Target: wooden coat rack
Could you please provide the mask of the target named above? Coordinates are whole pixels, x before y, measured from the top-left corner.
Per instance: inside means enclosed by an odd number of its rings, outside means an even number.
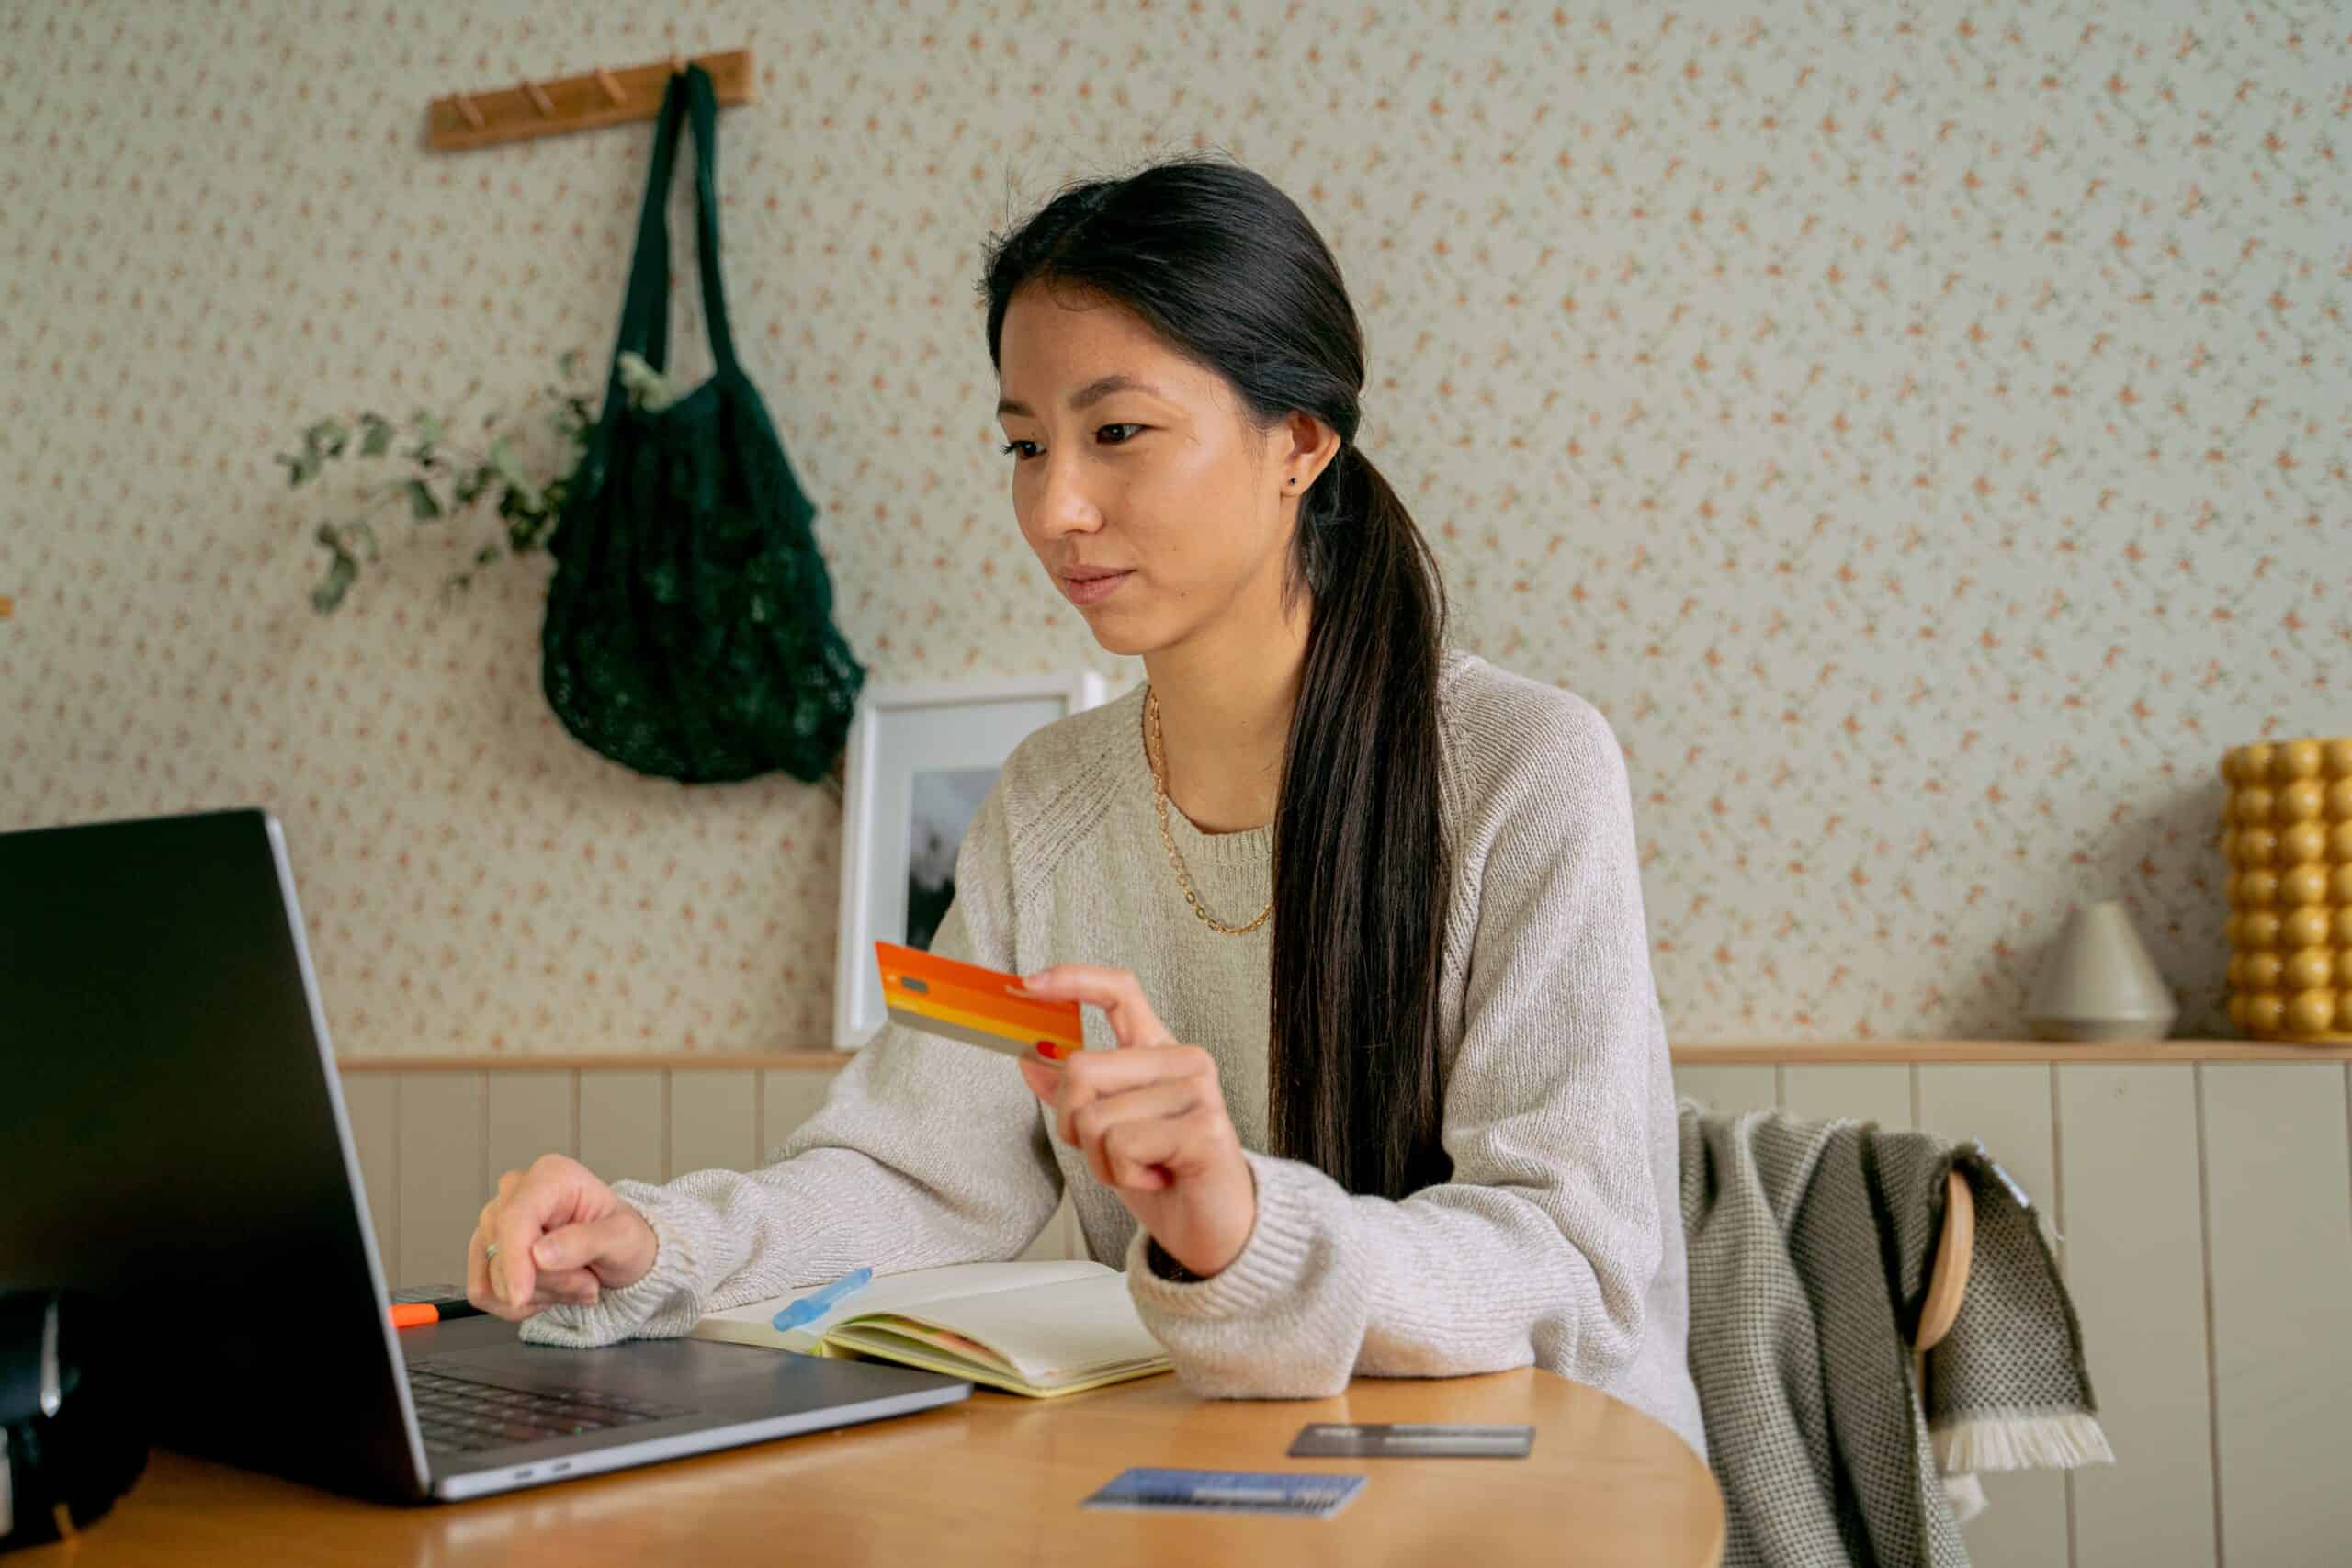
[[[525,82],[510,88],[451,95],[434,100],[428,108],[426,142],[433,152],[454,152],[656,118],[670,77],[696,63],[711,75],[718,103],[723,107],[753,101],[754,81],[749,48],[689,57],[680,53],[650,64],[591,72],[569,77]]]

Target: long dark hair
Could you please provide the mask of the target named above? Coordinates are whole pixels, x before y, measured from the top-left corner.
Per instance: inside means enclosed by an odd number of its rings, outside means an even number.
[[[1441,815],[1438,685],[1448,608],[1436,560],[1398,495],[1354,445],[1364,372],[1362,332],[1333,256],[1298,206],[1258,173],[1216,159],[1187,157],[1064,189],[1019,227],[987,243],[984,278],[989,354],[999,369],[1001,325],[1012,294],[1030,281],[1111,299],[1132,310],[1182,355],[1226,378],[1259,434],[1295,411],[1323,419],[1343,443],[1301,501],[1285,591],[1312,596],[1304,674],[1288,736],[1274,837],[1269,1137],[1274,1153],[1316,1165],[1352,1192],[1398,1198],[1451,1176],[1441,1135],[1439,982],[1453,859]]]

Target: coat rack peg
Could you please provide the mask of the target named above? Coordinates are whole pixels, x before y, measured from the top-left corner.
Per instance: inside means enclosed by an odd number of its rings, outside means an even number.
[[[665,59],[633,67],[597,68],[571,77],[526,81],[511,88],[454,93],[435,100],[428,107],[426,141],[434,151],[460,151],[571,130],[656,118],[672,78],[696,65],[710,74],[718,102],[724,107],[752,102],[755,94],[750,51],[737,50],[694,56],[673,51]]]

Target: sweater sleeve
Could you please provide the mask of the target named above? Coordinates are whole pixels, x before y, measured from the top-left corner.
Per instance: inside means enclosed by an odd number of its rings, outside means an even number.
[[[1451,1179],[1396,1201],[1352,1195],[1315,1167],[1248,1150],[1258,1201],[1254,1231],[1230,1265],[1204,1281],[1176,1282],[1153,1270],[1142,1232],[1128,1248],[1129,1290],[1148,1329],[1166,1345],[1183,1382],[1207,1396],[1331,1396],[1354,1374],[1450,1376],[1545,1363],[1598,1385],[1632,1360],[1644,1340],[1646,1296],[1663,1260],[1662,1222],[1648,1137],[1653,1062],[1666,1048],[1650,966],[1625,762],[1606,720],[1584,700],[1563,693],[1515,739],[1480,819],[1495,824],[1480,872],[1459,1047],[1444,1084],[1442,1141],[1453,1163]]]
[[[780,1145],[774,1162],[756,1171],[698,1170],[661,1184],[616,1180],[614,1190],[645,1217],[658,1239],[654,1268],[642,1279],[585,1305],[552,1305],[522,1323],[525,1341],[586,1348],[629,1337],[683,1336],[707,1312],[772,1297],[871,1265],[876,1274],[1017,1257],[1050,1220],[1062,1182],[1037,1102],[1009,1059],[889,1023],[839,1072],[821,1108]],[[1011,912],[1012,883],[1001,783],[984,800],[958,850],[956,890],[931,946],[940,954],[1001,969],[1015,968]]]

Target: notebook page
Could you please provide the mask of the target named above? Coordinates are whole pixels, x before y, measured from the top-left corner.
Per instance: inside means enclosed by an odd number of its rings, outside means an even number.
[[[752,1342],[781,1344],[789,1348],[812,1349],[828,1329],[850,1317],[904,1311],[950,1297],[980,1296],[999,1292],[1055,1285],[1102,1275],[1125,1282],[1118,1271],[1098,1262],[1080,1259],[954,1265],[876,1277],[813,1323],[780,1334],[771,1326],[775,1313],[819,1287],[814,1284],[782,1295],[707,1314],[696,1326],[698,1337],[745,1337]],[[712,1332],[701,1333],[704,1325],[713,1325]]]
[[[1103,1268],[1093,1277],[1072,1279],[1009,1293],[958,1294],[904,1311],[904,1315],[956,1332],[992,1348],[1031,1383],[1046,1387],[1111,1368],[1165,1359],[1165,1349],[1148,1333],[1135,1309],[1124,1273]],[[848,1314],[852,1319],[874,1314],[876,1306]]]
[[[871,1349],[875,1341],[903,1341],[920,1345],[956,1360],[964,1361],[1018,1379],[1018,1371],[992,1349],[963,1336],[900,1314],[877,1317],[865,1315],[846,1324],[838,1331],[836,1343],[847,1343],[854,1348]]]

